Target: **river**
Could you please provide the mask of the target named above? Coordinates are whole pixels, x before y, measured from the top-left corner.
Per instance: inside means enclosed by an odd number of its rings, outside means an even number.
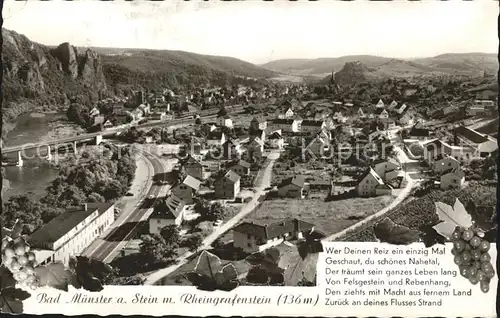
[[[25,143],[36,142],[66,136],[83,130],[69,122],[64,113],[32,113],[30,114],[24,114],[18,117],[15,128],[8,133],[4,141],[6,146],[11,146],[20,145]],[[46,161],[40,160],[25,160],[23,167],[19,167],[11,166],[5,167],[5,177],[9,182],[9,187],[4,193],[3,199],[6,199],[11,196],[25,193],[32,192],[38,195],[44,195],[46,187],[57,177],[58,170]]]

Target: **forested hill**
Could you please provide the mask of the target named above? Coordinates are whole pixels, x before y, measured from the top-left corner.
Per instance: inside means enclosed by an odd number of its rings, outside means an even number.
[[[237,84],[252,79],[262,79],[274,76],[274,72],[234,58],[202,55],[178,51],[163,51],[132,49],[78,48],[67,42],[55,47],[51,47],[33,41],[22,34],[2,28],[3,43],[2,47],[4,108],[2,114],[3,125],[2,136],[8,129],[8,124],[21,113],[33,110],[65,110],[71,101],[89,105],[102,97],[138,87],[151,88],[167,87],[174,88],[187,88],[200,85],[228,85]]]
[[[102,55],[105,76],[108,84],[113,86],[132,85],[138,84],[153,87],[161,85],[166,85],[172,87],[192,87],[202,85],[215,85],[220,86],[236,84],[248,78],[255,79],[268,78],[274,76],[275,72],[261,68],[255,65],[235,58],[218,56],[203,55],[181,51],[155,50],[125,49],[92,48]]]

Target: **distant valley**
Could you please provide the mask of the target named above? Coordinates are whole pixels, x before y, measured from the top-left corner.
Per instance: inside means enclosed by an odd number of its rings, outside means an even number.
[[[407,77],[423,75],[469,75],[476,76],[485,71],[490,74],[496,74],[498,70],[498,58],[496,54],[491,53],[465,53],[461,54],[449,53],[427,58],[422,58],[410,60],[399,59],[368,55],[356,55],[333,58],[303,59],[285,59],[272,61],[259,66],[277,72],[292,75],[296,75],[324,77],[332,72],[337,72],[341,70],[347,62],[359,62],[365,66],[370,76],[375,78],[392,77]]]

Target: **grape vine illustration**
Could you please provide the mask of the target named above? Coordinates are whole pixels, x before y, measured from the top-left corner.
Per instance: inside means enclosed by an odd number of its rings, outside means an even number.
[[[99,261],[79,256],[70,260],[69,268],[60,262],[53,262],[46,265],[39,265],[36,260],[36,255],[31,249],[26,236],[21,234],[23,226],[17,219],[12,229],[3,227],[1,231],[2,239],[2,262],[0,268],[1,279],[0,284],[0,313],[23,313],[23,301],[32,295],[26,290],[35,290],[40,287],[47,286],[67,292],[70,285],[77,289],[82,288],[89,291],[96,292],[103,290],[102,280],[114,270],[110,266]]]
[[[495,272],[491,262],[491,257],[489,253],[490,245],[488,241],[481,239],[485,235],[474,225],[466,229],[458,225],[452,234],[453,247],[452,252],[454,256],[454,261],[459,267],[461,275],[469,280],[472,284],[476,285],[478,282],[480,285],[480,289],[486,294],[489,290],[489,286],[491,279],[495,276]]]
[[[452,254],[454,255],[454,261],[459,267],[461,275],[475,285],[479,283],[481,291],[485,293],[489,292],[489,286],[491,279],[496,275],[489,255],[490,243],[486,240],[484,231],[473,221],[471,216],[467,212],[463,204],[457,199],[453,207],[440,202],[436,203],[436,210],[441,222],[433,227],[438,233],[444,236],[453,242]]]

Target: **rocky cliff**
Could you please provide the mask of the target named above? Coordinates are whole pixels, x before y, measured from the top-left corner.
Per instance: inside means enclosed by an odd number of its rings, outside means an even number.
[[[3,43],[2,47],[3,77],[3,110],[2,115],[3,123],[6,124],[21,113],[32,110],[41,109],[53,110],[58,109],[65,109],[70,101],[74,99],[83,103],[90,103],[106,92],[106,85],[100,57],[90,49],[82,53],[68,43],[63,43],[56,48],[52,48],[32,41],[25,36],[10,30],[2,29]]]
[[[347,62],[339,72],[335,73],[335,81],[340,85],[347,85],[365,82],[375,77],[376,77],[372,70],[362,63],[358,61],[352,62]]]

